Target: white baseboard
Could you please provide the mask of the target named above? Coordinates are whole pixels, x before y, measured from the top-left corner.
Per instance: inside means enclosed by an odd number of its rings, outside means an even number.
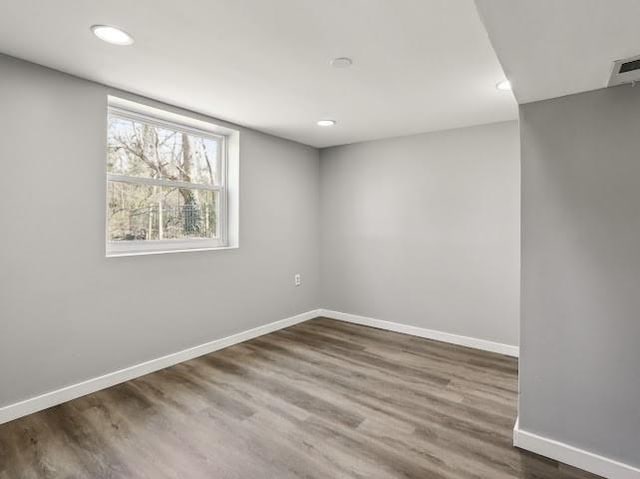
[[[490,341],[471,337],[458,335],[424,328],[351,314],[329,310],[321,309],[321,315],[328,318],[377,328],[454,344],[515,357],[519,357],[519,347]]]
[[[322,309],[317,309],[277,321],[152,360],[94,378],[0,408],[0,425],[10,421],[71,400],[180,363],[320,316],[338,320],[450,343],[507,355],[517,357],[519,352],[518,347],[470,337],[463,336],[361,316]],[[640,469],[598,455],[575,447],[522,430],[517,420],[514,429],[514,445],[518,447],[611,479],[640,479]]]
[[[515,446],[558,461],[609,479],[640,479],[640,469],[561,442],[538,435],[521,429],[517,419],[513,436]]]
[[[187,349],[110,373],[31,398],[0,408],[0,425],[10,421],[71,400],[159,370],[228,347],[320,316],[320,310],[313,310],[301,314],[274,322]]]
[[[451,343],[517,357],[519,352],[517,347],[474,338],[447,333],[386,321],[323,309],[317,309],[277,321],[242,332],[126,368],[56,390],[9,405],[0,408],[0,424],[4,423],[115,385],[236,344],[321,316],[353,323]]]

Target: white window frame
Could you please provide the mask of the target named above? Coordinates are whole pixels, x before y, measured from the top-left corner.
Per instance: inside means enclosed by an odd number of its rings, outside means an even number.
[[[157,115],[113,104],[110,97],[107,114],[107,130],[109,123],[109,119],[113,117],[127,119],[191,135],[215,140],[218,146],[217,163],[217,169],[220,173],[219,184],[214,185],[113,174],[106,171],[106,186],[105,196],[106,226],[105,230],[106,246],[106,253],[108,257],[212,250],[229,248],[229,192],[228,183],[229,135],[217,133],[182,123],[177,115],[167,112],[171,119],[161,118]],[[197,189],[218,192],[217,208],[217,236],[213,238],[113,241],[109,237],[108,182],[116,182],[143,185]],[[105,152],[105,168],[107,163],[108,148]],[[210,124],[212,130],[218,129],[217,125]],[[145,109],[141,104],[140,108]]]

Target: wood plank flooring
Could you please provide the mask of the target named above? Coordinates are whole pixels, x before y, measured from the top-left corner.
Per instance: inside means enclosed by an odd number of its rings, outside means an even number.
[[[0,479],[63,478],[182,478],[248,479],[329,478],[398,478],[585,479],[596,477],[512,447],[511,440],[516,411],[517,361],[507,357],[385,331],[320,318],[249,341],[0,426]]]

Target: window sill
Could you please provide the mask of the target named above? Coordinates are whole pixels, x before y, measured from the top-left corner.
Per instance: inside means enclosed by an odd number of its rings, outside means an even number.
[[[232,246],[218,246],[194,248],[163,250],[153,250],[139,251],[133,250],[129,251],[107,252],[106,255],[107,258],[136,256],[157,255],[180,253],[198,252],[209,251],[214,251],[238,249],[240,246],[234,245]]]

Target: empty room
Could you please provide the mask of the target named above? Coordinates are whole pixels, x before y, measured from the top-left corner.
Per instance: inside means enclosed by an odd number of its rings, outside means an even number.
[[[0,479],[640,479],[640,87],[640,0],[0,0],[0,369]]]

